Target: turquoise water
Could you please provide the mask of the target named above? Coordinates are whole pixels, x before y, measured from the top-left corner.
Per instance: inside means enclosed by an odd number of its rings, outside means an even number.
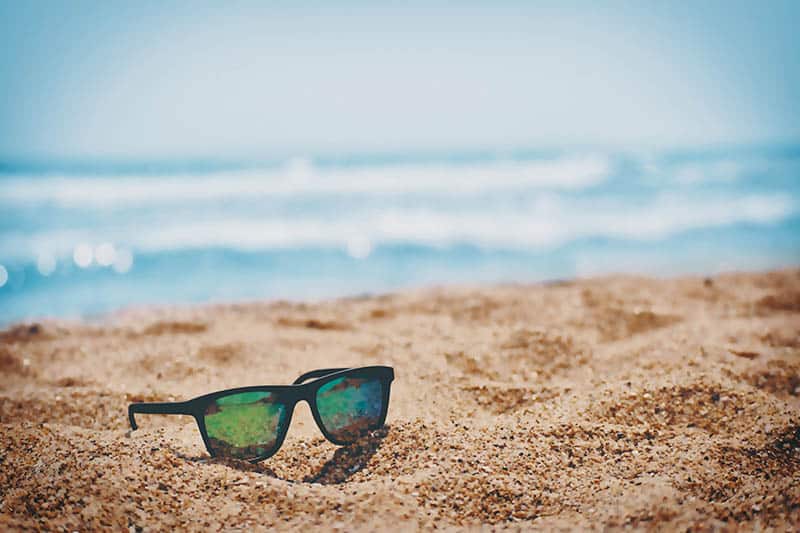
[[[550,280],[617,272],[664,275],[776,268],[800,263],[800,145],[643,153],[590,151],[427,154],[292,159],[264,164],[191,163],[109,164],[0,163],[0,322],[45,317],[89,317],[127,306],[283,298],[320,298],[443,284]]]

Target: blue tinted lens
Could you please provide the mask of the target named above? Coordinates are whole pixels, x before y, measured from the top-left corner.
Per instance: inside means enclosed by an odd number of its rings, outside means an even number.
[[[368,431],[379,427],[384,409],[384,386],[380,381],[373,378],[341,377],[325,384],[319,388],[316,397],[317,407],[322,424],[326,430],[336,441],[353,441]]]

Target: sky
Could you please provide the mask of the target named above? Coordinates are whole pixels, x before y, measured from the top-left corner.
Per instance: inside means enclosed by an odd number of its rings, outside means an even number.
[[[529,148],[575,145],[676,146],[789,142],[800,141],[800,39],[796,30],[800,1],[599,2],[219,2],[19,1],[0,0],[0,159],[76,159],[263,158],[333,152]]]

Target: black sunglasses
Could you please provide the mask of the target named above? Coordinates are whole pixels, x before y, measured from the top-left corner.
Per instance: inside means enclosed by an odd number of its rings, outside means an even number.
[[[131,403],[127,409],[132,430],[138,429],[134,414],[169,414],[190,415],[195,418],[208,452],[215,457],[229,457],[256,462],[267,458],[276,453],[284,441],[296,403],[303,400],[308,402],[315,421],[326,438],[335,444],[342,445],[351,443],[366,433],[383,426],[387,414],[391,381],[395,378],[393,368],[384,366],[322,369],[303,374],[290,386],[250,386],[211,393],[183,402]]]

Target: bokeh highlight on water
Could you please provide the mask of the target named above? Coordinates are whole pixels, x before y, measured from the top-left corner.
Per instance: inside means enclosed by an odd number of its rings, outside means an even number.
[[[323,298],[430,285],[536,281],[621,272],[662,275],[776,268],[800,263],[800,146],[759,147],[633,153],[590,150],[549,152],[297,158],[269,164],[89,165],[3,164],[0,171],[0,322],[46,317],[89,317],[128,306],[252,300],[266,298]]]

